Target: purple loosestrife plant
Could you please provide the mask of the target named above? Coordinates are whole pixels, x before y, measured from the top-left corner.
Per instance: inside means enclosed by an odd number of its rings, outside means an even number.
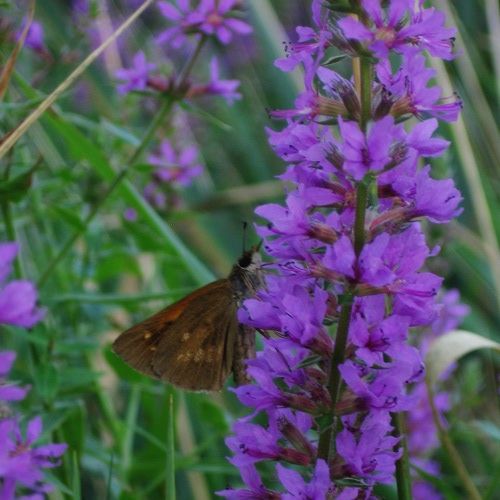
[[[208,81],[197,82],[191,75],[192,70],[201,66],[197,60],[203,47],[208,40],[213,40],[227,46],[235,34],[245,35],[251,33],[252,29],[247,23],[238,18],[243,3],[239,0],[200,0],[193,3],[189,0],[159,1],[158,6],[161,13],[172,25],[157,36],[154,41],[160,45],[175,49],[194,46],[183,67],[178,70],[175,57],[170,65],[175,68],[171,75],[153,74],[158,66],[148,61],[145,54],[142,50],[136,53],[129,67],[120,69],[114,74],[120,82],[117,88],[118,93],[127,94],[132,92],[147,93],[164,102],[146,135],[148,141],[152,138],[156,128],[175,107],[176,103],[205,96],[210,97],[218,96],[224,98],[229,105],[241,98],[238,88],[240,84],[239,80],[222,79],[218,61],[215,57],[211,57]],[[165,211],[180,205],[179,188],[188,186],[195,177],[201,175],[203,168],[195,161],[198,155],[195,145],[181,148],[176,142],[174,137],[162,140],[160,147],[160,155],[150,155],[149,162],[156,167],[152,177],[144,188],[144,194],[151,204],[160,210]],[[129,208],[124,213],[124,218],[131,222],[137,220],[137,213]]]
[[[42,419],[37,416],[28,421],[26,425],[20,425],[19,419],[5,403],[22,400],[27,393],[27,389],[19,387],[4,380],[8,374],[16,357],[15,352],[3,351],[0,355],[0,496],[1,500],[13,500],[17,498],[34,498],[43,499],[45,493],[52,491],[52,487],[43,480],[43,469],[59,466],[59,459],[67,448],[67,444],[49,444],[33,446],[42,433]],[[30,496],[19,496],[28,492]]]
[[[425,262],[440,251],[427,245],[421,222],[446,223],[460,213],[461,196],[451,179],[434,180],[431,167],[421,160],[441,155],[449,144],[435,135],[439,120],[456,120],[461,103],[455,97],[442,101],[440,88],[427,85],[434,72],[425,66],[424,53],[444,59],[452,59],[454,29],[445,27],[443,13],[423,6],[424,2],[363,0],[349,2],[351,12],[335,11],[335,2],[312,1],[314,28],[298,28],[299,42],[289,44],[287,58],[276,63],[285,72],[300,64],[304,66],[305,90],[296,100],[294,109],[270,113],[288,122],[282,131],[268,131],[270,145],[288,166],[281,178],[296,185],[286,196],[286,205],[270,204],[258,207],[256,213],[268,221],[258,229],[276,272],[267,278],[267,285],[255,298],[245,301],[238,314],[241,322],[266,332],[263,351],[246,368],[255,383],[234,389],[240,401],[253,410],[253,414],[236,422],[227,443],[232,453],[231,462],[240,469],[245,487],[218,492],[228,498],[372,498],[375,485],[398,483],[401,499],[409,490],[409,471],[400,466],[404,438],[396,414],[414,409],[419,395],[407,389],[423,379],[424,368],[420,352],[409,340],[414,327],[423,327],[439,320],[438,294],[443,278],[425,270]],[[332,56],[351,57],[355,77],[333,71]],[[261,473],[264,462],[276,462],[265,482]]]
[[[42,469],[57,466],[59,457],[63,454],[66,448],[66,444],[50,444],[33,447],[34,442],[39,439],[42,429],[42,419],[37,416],[30,420],[25,426],[20,424],[20,419],[8,404],[25,399],[28,389],[6,381],[7,377],[16,358],[16,353],[4,350],[0,355],[0,499],[5,500],[20,498],[21,492],[32,494],[29,498],[43,498],[43,494],[52,490],[51,486],[44,483]],[[17,280],[6,283],[6,279],[12,271],[12,264],[18,252],[18,245],[14,243],[1,243],[0,248],[0,323],[31,328],[44,317],[44,311],[36,307],[37,291],[31,282],[24,280]]]

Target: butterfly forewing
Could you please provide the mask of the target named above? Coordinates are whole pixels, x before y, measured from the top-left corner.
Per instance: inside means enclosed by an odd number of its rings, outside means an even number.
[[[233,343],[238,327],[236,316],[236,306],[233,298],[231,285],[226,278],[207,285],[197,290],[183,299],[167,307],[121,334],[113,344],[113,349],[124,361],[143,374],[168,381],[180,387],[193,390],[217,390],[221,388],[231,369]]]

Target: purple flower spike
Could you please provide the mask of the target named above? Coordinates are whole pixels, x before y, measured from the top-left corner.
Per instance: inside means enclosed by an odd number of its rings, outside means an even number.
[[[44,494],[52,490],[51,486],[44,483],[43,469],[59,466],[59,459],[67,448],[67,444],[46,444],[34,448],[33,444],[39,439],[42,432],[42,419],[37,416],[28,422],[24,439],[17,417],[11,416],[11,409],[3,404],[23,399],[29,389],[6,383],[2,380],[9,372],[16,357],[14,352],[0,352],[0,401],[2,413],[0,417],[0,498],[8,500],[18,498],[44,498]],[[30,496],[19,496],[18,488],[25,493],[30,493]]]
[[[460,306],[455,295],[445,296],[444,305],[439,302],[442,277],[425,270],[426,260],[438,254],[439,248],[428,248],[421,222],[443,224],[460,214],[462,197],[450,179],[436,179],[422,158],[442,156],[450,143],[436,136],[439,120],[455,121],[461,106],[457,98],[445,104],[439,87],[430,85],[435,72],[427,67],[423,51],[448,60],[452,55],[454,29],[445,28],[442,13],[409,0],[359,0],[366,15],[355,17],[331,12],[321,0],[312,1],[314,28],[298,27],[298,42],[288,45],[288,57],[275,62],[284,72],[303,65],[304,86],[291,109],[273,111],[270,116],[287,120],[282,131],[267,130],[270,146],[288,166],[279,178],[289,183],[285,204],[269,203],[256,208],[264,224],[256,228],[271,259],[265,287],[243,302],[237,316],[240,322],[264,332],[263,350],[247,363],[247,374],[253,382],[233,390],[252,413],[236,422],[227,444],[233,454],[229,461],[239,468],[246,487],[220,492],[228,498],[307,498],[370,499],[376,485],[395,483],[396,464],[404,452],[391,424],[392,413],[409,412],[412,429],[420,426],[409,449],[431,474],[439,471],[423,459],[436,438],[422,384],[425,369],[422,359],[430,340],[419,343],[417,334],[426,326],[434,337],[442,328],[454,326],[467,310]],[[327,50],[332,45],[347,57],[363,56],[374,71],[351,76],[334,73]],[[276,462],[271,490],[254,466],[258,462]],[[415,485],[414,492],[434,498],[436,493],[421,481]],[[439,394],[439,411],[447,409],[448,398]],[[415,124],[406,120],[413,115],[421,119]],[[400,66],[394,74],[391,65],[400,60]],[[369,82],[360,81],[368,73],[372,73]],[[354,479],[357,487],[343,486]],[[368,49],[375,57],[365,57]]]

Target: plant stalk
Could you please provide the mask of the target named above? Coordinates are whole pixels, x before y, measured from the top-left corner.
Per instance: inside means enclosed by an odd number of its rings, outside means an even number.
[[[336,336],[334,350],[331,361],[328,385],[329,392],[331,397],[331,424],[321,433],[318,446],[318,457],[323,459],[328,462],[329,458],[333,451],[335,434],[334,430],[336,426],[335,419],[335,407],[340,395],[341,380],[339,367],[344,361],[351,314],[352,310],[352,296],[350,296],[347,303],[342,306]]]
[[[396,463],[396,476],[398,496],[398,500],[412,500],[412,492],[410,470],[410,464],[409,460],[406,433],[405,417],[403,412],[401,412],[392,414],[392,422],[395,428],[394,435],[400,439],[399,444],[402,451],[402,456]]]
[[[446,451],[454,468],[457,475],[461,481],[468,499],[473,500],[481,500],[481,496],[469,475],[467,470],[462,460],[458,451],[455,447],[448,433],[442,424],[440,418],[438,411],[434,402],[434,391],[428,376],[426,378],[426,382],[429,402],[431,407],[433,419],[435,425],[438,431],[438,435],[442,446]]]

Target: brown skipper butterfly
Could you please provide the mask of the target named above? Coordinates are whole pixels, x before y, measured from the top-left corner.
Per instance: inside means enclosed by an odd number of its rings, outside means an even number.
[[[255,357],[255,332],[252,328],[238,324],[237,309],[243,300],[253,295],[262,284],[261,259],[258,246],[245,252],[232,269],[228,277],[204,286],[127,330],[118,337],[113,344],[113,350],[127,363],[136,370],[151,377],[169,382],[183,389],[199,391],[216,391],[221,389],[232,371],[237,385],[248,382],[245,370],[245,360]]]

